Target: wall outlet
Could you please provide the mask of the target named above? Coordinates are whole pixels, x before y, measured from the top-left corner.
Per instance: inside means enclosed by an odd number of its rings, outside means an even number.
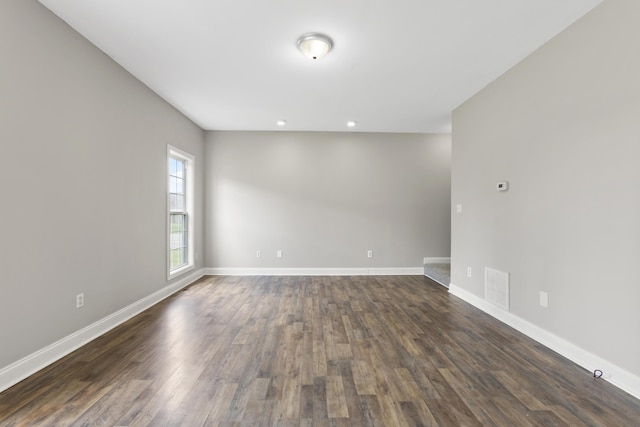
[[[368,250],[367,255],[368,258],[372,258],[373,256],[373,252],[372,250]]]
[[[283,257],[282,250],[277,250],[276,255],[277,258],[281,258]]]
[[[539,302],[540,306],[547,308],[548,308],[548,302],[549,304],[548,297],[548,293],[544,291],[540,291],[539,294]]]
[[[256,258],[261,258],[262,254],[261,256],[261,250],[256,250]]]
[[[458,213],[462,213],[462,204],[457,204],[456,207],[456,212]]]
[[[76,295],[76,308],[80,308],[84,306],[84,294],[82,293]]]
[[[467,277],[470,277],[468,278],[472,277],[472,271],[471,267],[467,267]]]

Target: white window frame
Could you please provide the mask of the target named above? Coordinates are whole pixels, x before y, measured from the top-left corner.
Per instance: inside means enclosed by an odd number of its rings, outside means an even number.
[[[167,145],[166,196],[166,231],[167,239],[166,254],[167,276],[169,280],[177,277],[195,268],[194,222],[194,181],[195,157],[192,155],[171,145]],[[185,164],[185,206],[187,237],[187,264],[171,271],[171,216],[170,193],[170,164],[172,158],[181,159]]]

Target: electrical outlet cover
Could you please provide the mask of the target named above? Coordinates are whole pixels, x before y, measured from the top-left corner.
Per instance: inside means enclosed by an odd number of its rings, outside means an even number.
[[[548,308],[549,301],[548,298],[548,293],[543,291],[540,291],[539,294],[539,305],[543,307]]]

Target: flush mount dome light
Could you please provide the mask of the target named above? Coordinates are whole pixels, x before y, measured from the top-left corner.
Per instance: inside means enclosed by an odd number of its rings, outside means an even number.
[[[330,38],[324,35],[317,33],[308,33],[303,35],[299,38],[297,43],[299,49],[304,55],[310,59],[315,60],[321,59],[324,56],[332,49],[332,42]]]

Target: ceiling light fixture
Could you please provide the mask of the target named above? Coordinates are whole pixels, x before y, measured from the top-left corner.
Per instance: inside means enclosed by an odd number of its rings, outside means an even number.
[[[356,123],[355,121],[348,121],[347,124],[348,127],[355,127]]]
[[[299,49],[304,55],[310,59],[315,60],[321,59],[324,56],[332,49],[332,40],[327,36],[317,33],[308,33],[303,35],[299,38],[297,43]]]
[[[286,123],[286,121],[284,120],[278,120],[277,123],[278,126],[284,126]]]

